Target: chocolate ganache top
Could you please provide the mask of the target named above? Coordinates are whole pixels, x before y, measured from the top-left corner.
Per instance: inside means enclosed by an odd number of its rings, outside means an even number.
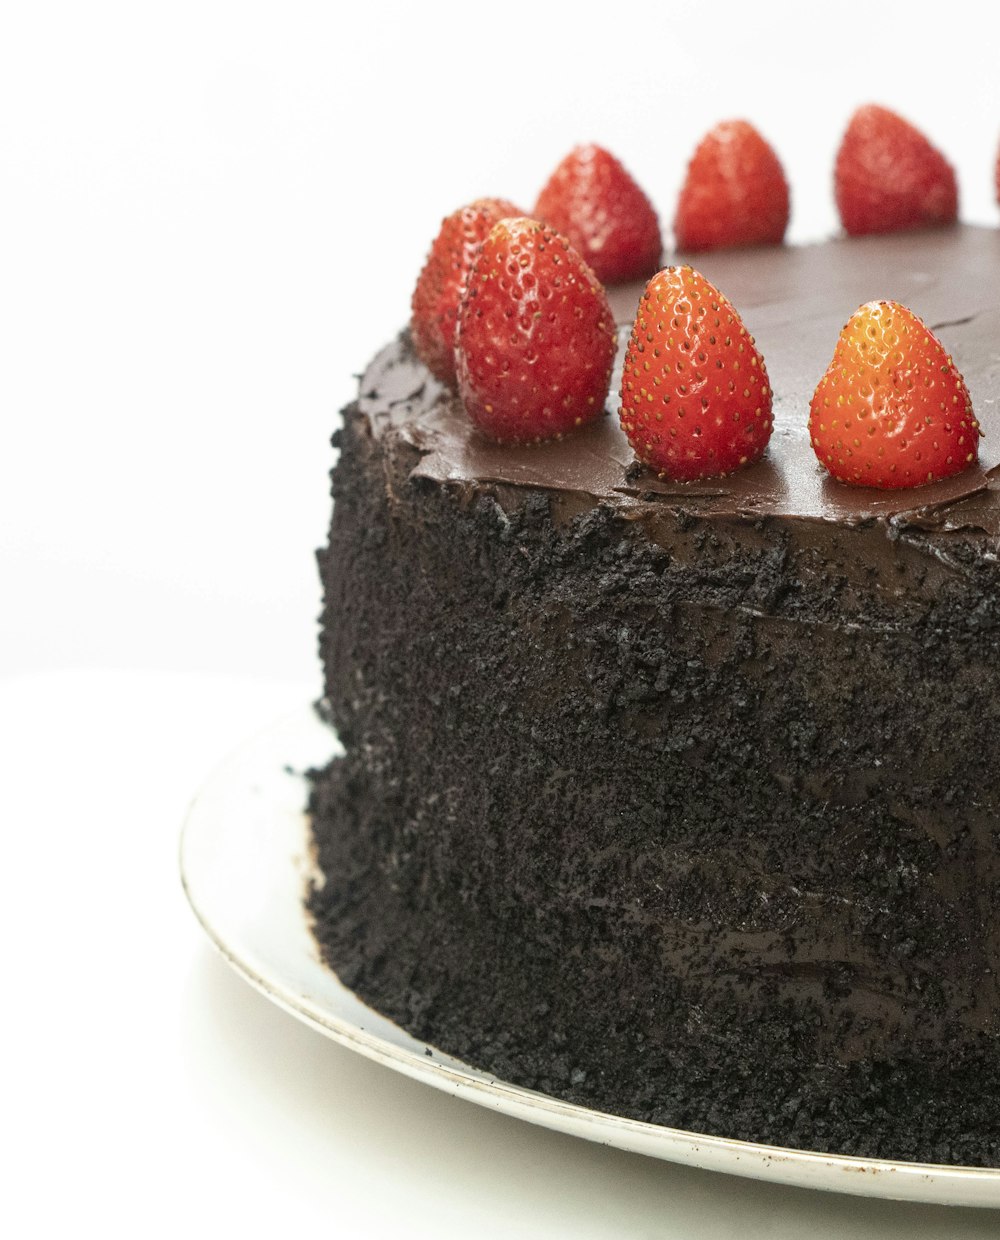
[[[361,378],[359,405],[377,436],[393,431],[422,454],[413,475],[454,484],[495,483],[572,493],[624,506],[655,503],[696,516],[755,518],[782,516],[850,526],[873,522],[943,531],[970,530],[1000,538],[1000,230],[959,226],[931,231],[835,240],[802,247],[770,247],[699,255],[695,264],[735,305],[766,360],[774,397],[774,433],[763,460],[730,476],[696,483],[675,483],[638,464],[617,419],[618,391],[624,344],[644,286],[640,282],[608,290],[620,331],[619,357],[604,418],[560,440],[520,447],[494,444],[474,430],[455,395],[438,384],[416,358],[405,335],[382,351]],[[860,303],[891,299],[910,307],[943,342],[965,379],[983,432],[978,464],[958,476],[917,488],[889,492],[849,486],[831,480],[814,455],[808,435],[809,401],[830,361],[840,330]]]

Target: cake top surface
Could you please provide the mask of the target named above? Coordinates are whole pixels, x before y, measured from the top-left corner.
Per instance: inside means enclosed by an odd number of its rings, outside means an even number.
[[[811,246],[722,251],[698,256],[697,267],[734,303],[766,360],[774,395],[774,434],[764,459],[727,477],[698,483],[672,482],[637,464],[617,418],[619,371],[613,377],[607,417],[560,440],[522,447],[494,444],[474,430],[455,396],[432,378],[403,339],[383,350],[362,378],[360,404],[378,435],[392,428],[423,454],[413,474],[445,483],[491,482],[579,493],[618,504],[661,503],[699,515],[758,517],[786,515],[839,524],[881,520],[945,529],[976,528],[1000,537],[1000,504],[992,490],[1000,484],[1000,230],[959,226],[930,231],[833,240]],[[917,488],[889,492],[843,485],[831,479],[814,456],[808,433],[809,401],[831,358],[841,328],[860,303],[892,299],[910,307],[942,341],[965,378],[983,433],[978,464],[961,474]],[[608,289],[623,345],[644,285],[637,283]]]

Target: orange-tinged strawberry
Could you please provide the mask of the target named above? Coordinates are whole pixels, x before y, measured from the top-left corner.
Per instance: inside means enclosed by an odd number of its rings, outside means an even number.
[[[600,416],[608,393],[618,335],[604,288],[566,238],[536,220],[519,218],[502,220],[491,230],[474,260],[459,311],[456,353],[459,391],[470,419],[485,435],[503,442],[530,442],[557,437]]]
[[[940,342],[914,313],[895,301],[873,301],[860,307],[841,331],[831,364],[819,383],[811,400],[809,426],[812,445],[821,463],[838,481],[887,489],[912,487],[953,475],[970,467],[977,458],[980,432],[964,380]]]
[[[835,196],[843,228],[852,236],[950,224],[958,218],[958,193],[955,172],[946,159],[918,129],[892,111],[876,105],[867,105],[854,112],[838,151],[835,166]]]
[[[772,397],[764,360],[734,307],[709,281],[689,266],[664,268],[651,279],[640,301],[626,353],[621,392],[620,422],[638,458],[668,478],[686,481],[723,476],[757,460],[765,451],[772,429]]]
[[[603,283],[616,283],[646,277],[660,265],[662,242],[658,218],[647,196],[616,157],[599,145],[576,146],[559,164],[542,190],[535,206],[535,216],[566,236]]]
[[[743,120],[722,121],[705,136],[691,158],[673,222],[677,248],[686,253],[732,247],[782,243],[791,211],[789,190],[782,166],[773,149],[753,126]]]
[[[473,259],[487,233],[500,218],[522,214],[519,209],[505,199],[483,198],[459,209],[444,219],[416,284],[412,298],[410,331],[415,351],[436,377],[451,387],[456,385],[454,346],[458,304]]]

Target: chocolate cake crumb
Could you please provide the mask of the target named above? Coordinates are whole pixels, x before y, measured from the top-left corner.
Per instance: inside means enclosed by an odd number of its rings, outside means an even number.
[[[446,399],[429,384],[415,406],[389,413],[392,382],[409,383],[405,337],[362,384],[383,393],[385,407],[346,410],[329,545],[318,555],[325,593],[320,648],[325,670],[324,707],[346,751],[311,778],[310,813],[322,883],[307,905],[324,958],[351,990],[416,1037],[497,1077],[599,1110],[702,1133],[843,1155],[1000,1167],[1000,692],[999,504],[991,487],[969,486],[947,511],[818,520],[788,511],[736,511],[715,492],[641,496],[564,479],[549,486],[460,471],[428,477],[426,459],[450,432]]]

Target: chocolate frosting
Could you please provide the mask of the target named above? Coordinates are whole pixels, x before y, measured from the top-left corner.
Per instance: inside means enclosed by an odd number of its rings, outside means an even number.
[[[393,428],[422,454],[413,475],[445,483],[489,482],[568,492],[623,506],[655,503],[703,517],[784,517],[850,526],[873,522],[946,531],[970,529],[1000,536],[1000,231],[966,225],[932,231],[832,241],[801,247],[772,247],[699,255],[694,263],[735,304],[766,360],[774,394],[774,434],[763,460],[729,477],[692,484],[671,482],[638,464],[617,420],[619,369],[613,378],[605,418],[561,440],[530,446],[501,446],[482,437],[466,418],[458,398],[438,384],[416,358],[405,335],[378,354],[362,379],[360,405],[377,435]],[[870,300],[895,300],[911,308],[942,341],[965,378],[983,433],[978,464],[958,476],[922,487],[890,492],[847,486],[831,479],[816,459],[808,439],[808,401],[830,361],[840,329],[859,305]],[[608,290],[620,331],[619,363],[643,285],[636,283]]]

